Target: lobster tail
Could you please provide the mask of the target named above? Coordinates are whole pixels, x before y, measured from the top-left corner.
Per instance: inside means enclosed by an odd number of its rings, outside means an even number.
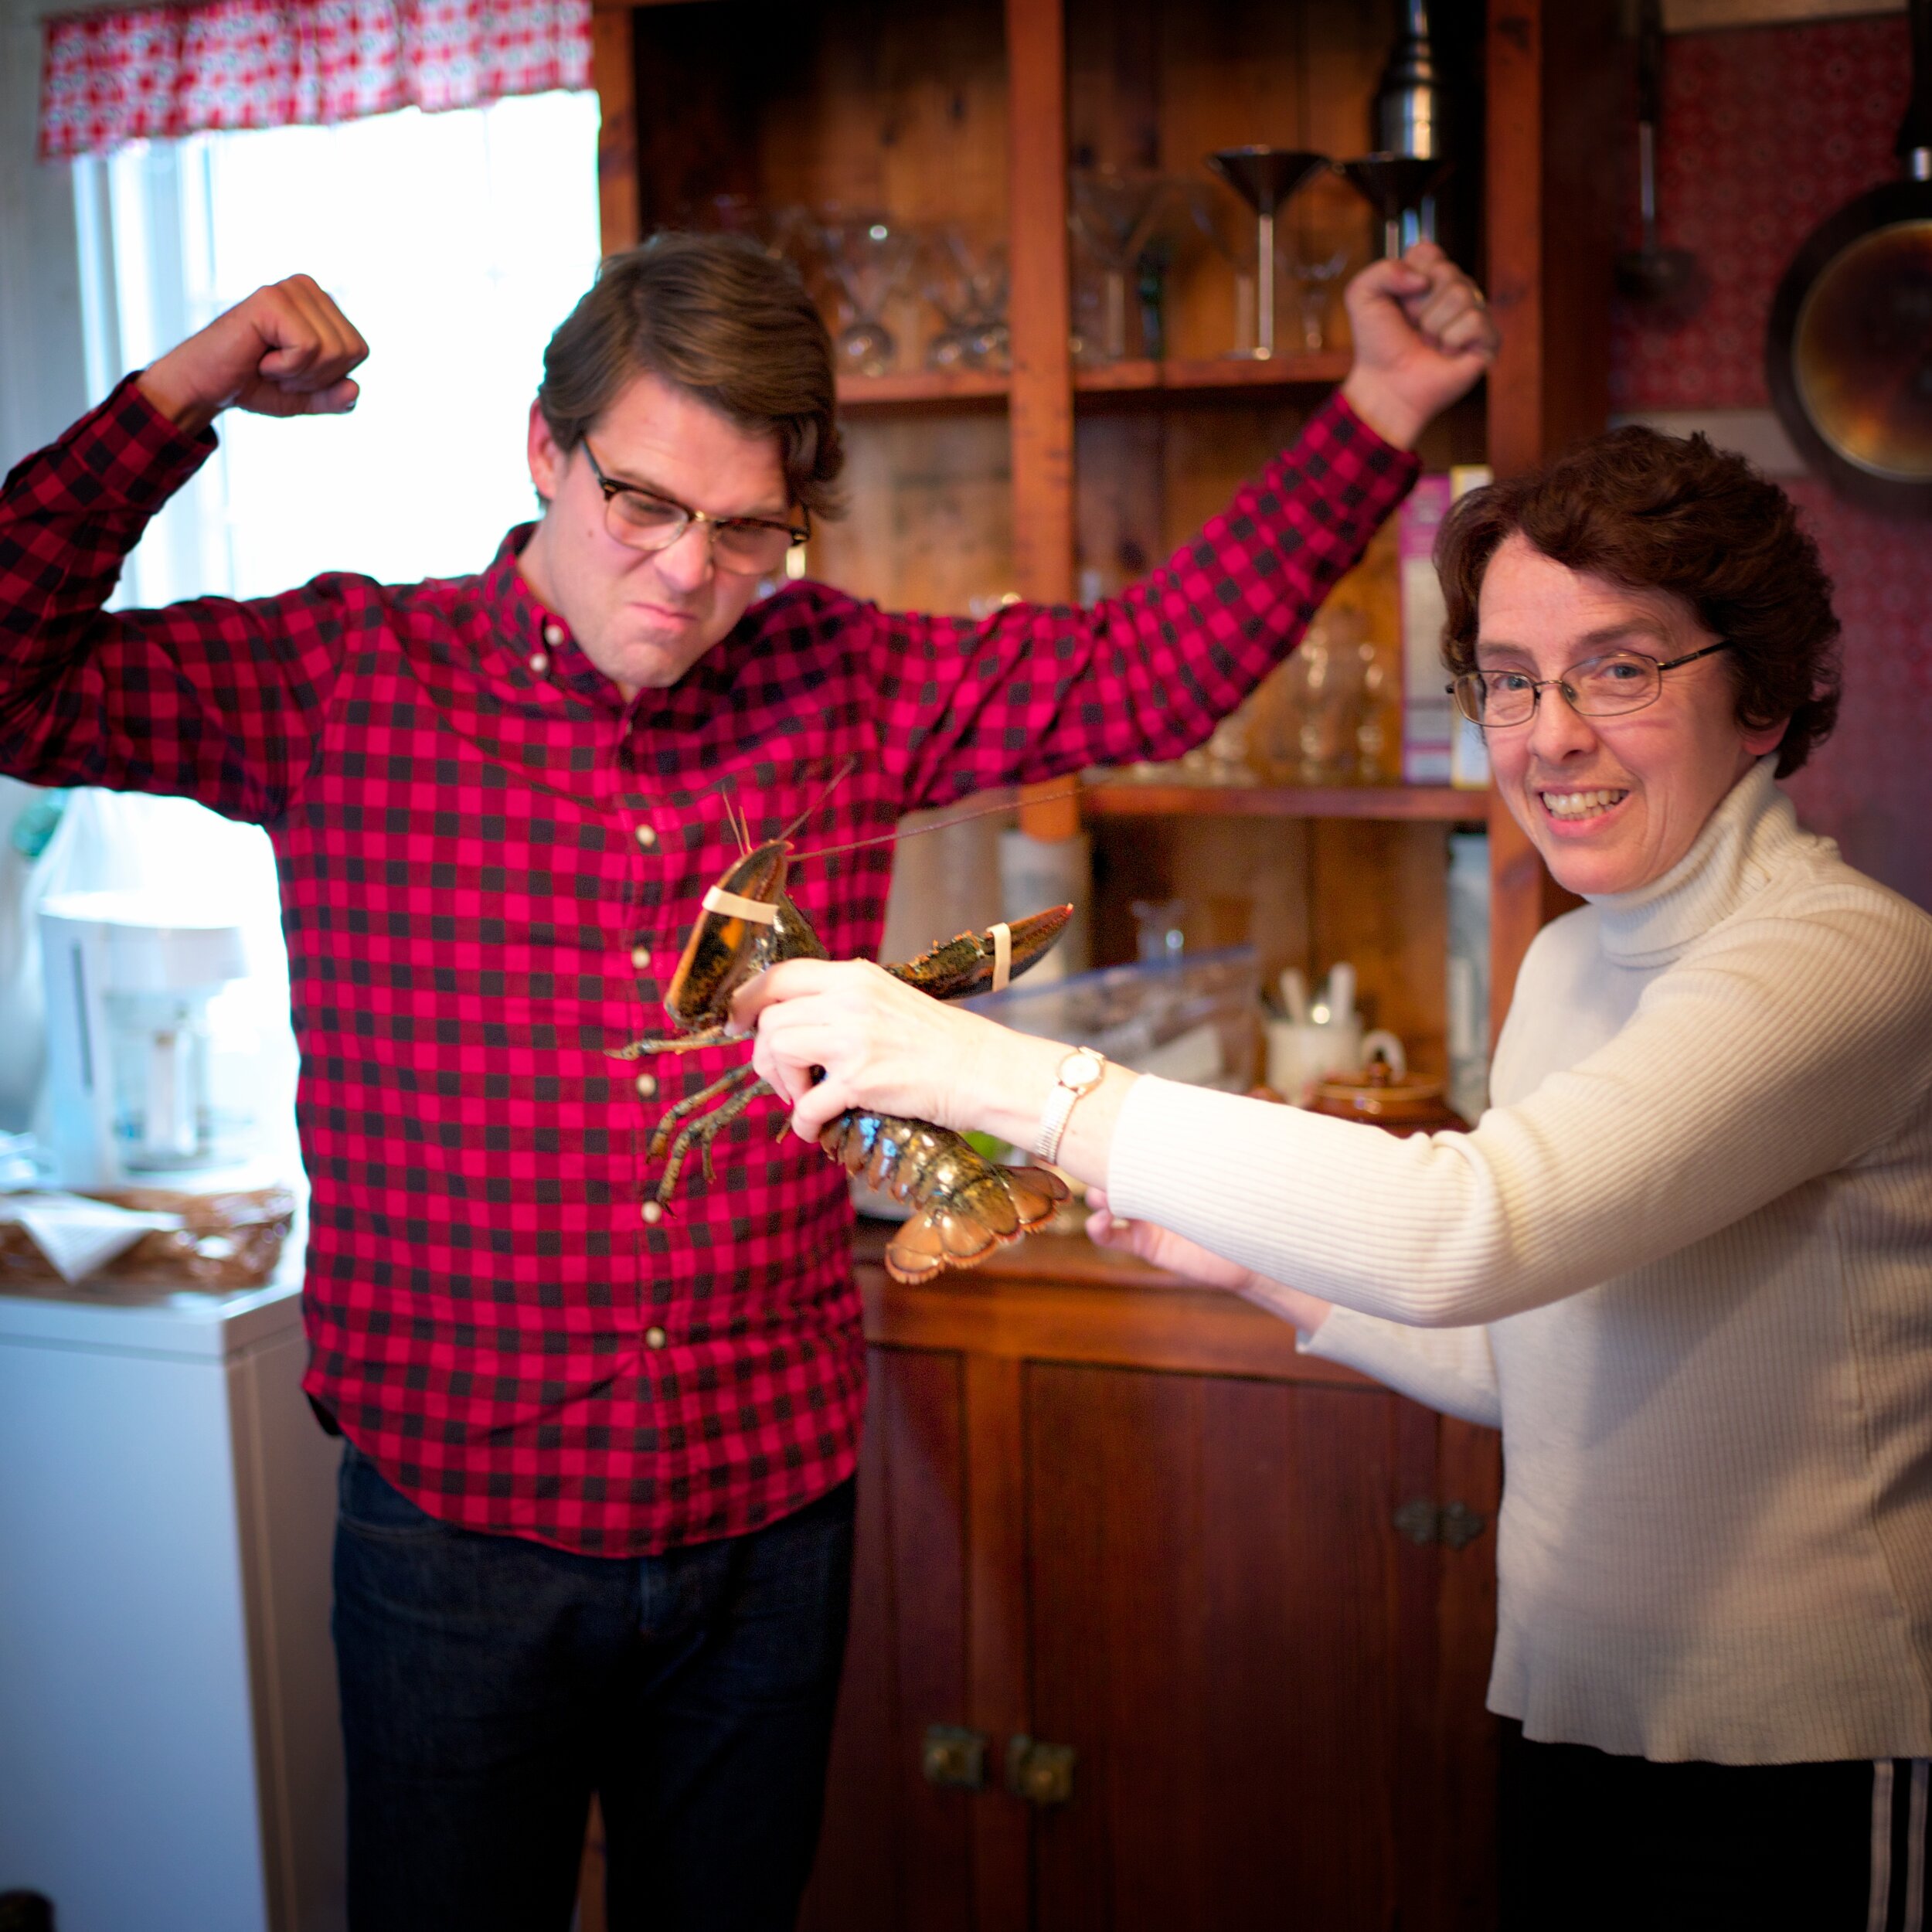
[[[1056,1175],[1043,1169],[1000,1167],[988,1161],[961,1136],[927,1122],[852,1111],[830,1122],[820,1138],[825,1151],[875,1189],[913,1204],[915,1212],[896,1232],[884,1256],[888,1273],[910,1284],[927,1280],[947,1267],[971,1267],[999,1246],[1020,1238],[1046,1222],[1069,1192]]]

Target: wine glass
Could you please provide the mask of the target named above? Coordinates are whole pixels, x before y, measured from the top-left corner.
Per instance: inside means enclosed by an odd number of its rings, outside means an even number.
[[[1325,346],[1326,320],[1332,301],[1332,286],[1349,266],[1349,251],[1344,248],[1320,260],[1291,257],[1287,264],[1289,274],[1296,284],[1301,348],[1307,352],[1318,352]]]
[[[928,343],[927,365],[934,369],[1005,369],[1010,363],[1007,316],[1008,276],[1006,249],[1002,242],[976,247],[958,227],[948,225],[930,236],[923,295],[941,316],[946,326]]]
[[[1310,151],[1287,150],[1254,145],[1218,151],[1208,157],[1208,163],[1254,209],[1257,219],[1257,320],[1254,359],[1271,359],[1276,352],[1274,301],[1275,223],[1278,213],[1298,189],[1329,168],[1328,157]]]
[[[899,362],[898,340],[884,319],[886,308],[903,292],[916,258],[916,240],[906,226],[879,212],[847,213],[829,210],[821,230],[827,269],[849,311],[849,318],[835,338],[835,358],[841,369],[874,378],[890,373]]]

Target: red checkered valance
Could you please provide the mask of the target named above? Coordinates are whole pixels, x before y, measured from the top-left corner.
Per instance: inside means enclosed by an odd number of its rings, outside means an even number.
[[[192,0],[189,3],[56,16],[46,21],[39,151],[49,161],[105,152],[129,141],[192,133],[340,121],[414,106],[429,111],[480,105],[501,97],[590,85],[590,0]]]

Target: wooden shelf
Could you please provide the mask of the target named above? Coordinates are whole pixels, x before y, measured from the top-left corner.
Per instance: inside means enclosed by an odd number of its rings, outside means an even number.
[[[1489,794],[1488,791],[1424,785],[1381,786],[1282,787],[1261,785],[1196,785],[1122,778],[1083,784],[1080,796],[1083,811],[1096,817],[1211,815],[1458,822],[1486,820]]]
[[[1123,399],[1228,393],[1335,386],[1345,377],[1350,362],[1346,352],[1279,355],[1265,361],[1222,359],[1158,362],[1138,358],[1074,372],[1074,389],[1080,397]],[[985,404],[1004,402],[1009,393],[1010,379],[1003,372],[912,370],[876,377],[840,376],[838,392],[842,410],[859,413],[938,408],[963,403]]]
[[[963,403],[992,404],[1003,403],[1009,393],[1009,379],[1004,372],[975,370],[915,370],[874,377],[841,375],[837,380],[840,410],[859,413],[942,407]]]
[[[1206,393],[1332,386],[1345,377],[1352,359],[1345,351],[1280,355],[1265,360],[1226,358],[1158,362],[1136,359],[1074,372],[1074,388],[1079,396],[1168,395],[1177,393]]]

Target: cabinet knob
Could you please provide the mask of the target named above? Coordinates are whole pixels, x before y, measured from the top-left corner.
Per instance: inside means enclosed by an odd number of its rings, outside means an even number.
[[[921,1743],[921,1770],[927,1781],[937,1787],[977,1791],[985,1788],[987,1739],[984,1733],[954,1726],[936,1724],[927,1726]]]
[[[1035,1740],[1018,1733],[1009,1742],[1005,1764],[1009,1790],[1036,1806],[1045,1807],[1066,1804],[1073,1795],[1073,1776],[1077,1754],[1073,1747]]]
[[[1393,1513],[1393,1525],[1402,1536],[1420,1547],[1437,1541],[1458,1552],[1481,1536],[1488,1526],[1488,1519],[1459,1501],[1453,1501],[1439,1509],[1430,1500],[1417,1497],[1403,1503]]]

